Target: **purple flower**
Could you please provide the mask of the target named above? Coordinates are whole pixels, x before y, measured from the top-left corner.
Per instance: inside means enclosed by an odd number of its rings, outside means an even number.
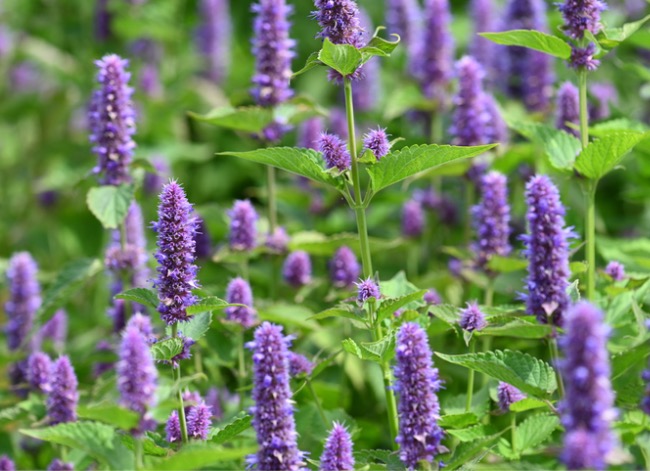
[[[424,302],[428,304],[429,305],[437,305],[442,303],[442,301],[441,297],[437,291],[435,289],[431,288],[424,294],[423,298]]]
[[[104,373],[113,369],[113,362],[97,362],[93,364],[93,377],[97,378]],[[96,344],[95,351],[100,353],[105,352],[113,352],[113,347],[108,341],[102,340]]]
[[[0,455],[0,471],[15,471],[15,465],[13,461],[6,455]]]
[[[358,290],[358,294],[357,299],[359,303],[364,303],[370,298],[379,299],[381,296],[379,285],[370,277],[355,284]]]
[[[203,440],[207,439],[210,427],[212,415],[211,408],[205,404],[205,402],[201,401],[196,405],[191,407],[187,416],[187,425],[188,437]]]
[[[314,3],[318,10],[312,13],[313,17],[317,20],[322,29],[318,34],[317,37],[327,38],[334,44],[347,44],[359,48],[363,46],[364,33],[359,16],[359,8],[354,0],[315,0]]]
[[[605,273],[615,281],[623,281],[626,277],[625,269],[624,265],[617,261],[612,261],[608,263],[605,269]]]
[[[133,89],[127,85],[131,76],[126,70],[129,62],[114,54],[105,56],[100,60],[95,62],[98,68],[97,80],[101,86],[94,92],[89,113],[90,131],[90,141],[94,144],[93,151],[97,156],[98,163],[93,172],[101,174],[100,183],[108,185],[118,185],[130,182],[131,178],[128,172],[128,167],[132,160],[135,144],[132,137],[135,132],[135,115],[132,99]]]
[[[267,233],[266,238],[265,244],[268,249],[273,252],[279,254],[286,253],[288,245],[290,238],[286,231],[284,227],[279,226],[275,228],[274,233]]]
[[[310,149],[318,150],[318,144],[320,137],[324,130],[324,123],[322,117],[313,117],[304,121],[300,126],[298,130],[298,138],[297,143],[298,147]]]
[[[231,20],[228,0],[201,0],[199,5],[200,17],[202,22],[197,32],[197,42],[198,48],[205,60],[205,72],[208,79],[219,85],[223,83],[226,77],[230,63],[231,39]]]
[[[335,253],[329,264],[330,278],[334,286],[338,288],[350,288],[359,277],[361,270],[357,259],[352,249],[346,246],[341,246]]]
[[[49,393],[51,389],[51,384],[52,362],[48,355],[42,352],[35,352],[30,355],[27,364],[27,379],[32,389],[38,392],[45,393]]]
[[[51,372],[51,390],[47,398],[47,412],[50,419],[50,424],[54,425],[66,422],[73,422],[77,420],[77,414],[76,412],[79,395],[77,390],[78,382],[73,368],[68,357],[64,355],[58,358],[54,363]]]
[[[119,360],[116,365],[117,379],[117,387],[120,394],[120,404],[142,415],[154,404],[157,378],[157,371],[150,352],[148,339],[142,331],[130,322],[123,334],[119,354]]]
[[[253,381],[254,385],[252,395],[256,405],[250,411],[253,416],[253,425],[256,432],[259,448],[256,455],[249,457],[249,463],[261,470],[298,470],[304,468],[303,453],[297,448],[297,436],[293,414],[293,406],[292,395],[289,384],[289,340],[283,336],[282,327],[265,322],[254,332],[254,340],[246,345],[253,351]]]
[[[323,154],[323,158],[328,169],[335,168],[342,172],[350,168],[351,162],[351,158],[345,142],[341,138],[336,135],[327,133],[322,133],[319,138],[318,143],[318,150]]]
[[[137,313],[132,315],[127,324],[127,329],[133,327],[137,329],[144,337],[150,344],[153,336],[153,328],[151,323],[151,319],[148,315],[144,315],[140,313]]]
[[[441,387],[437,368],[433,368],[432,354],[425,331],[417,323],[404,323],[398,332],[396,342],[395,390],[398,394],[399,431],[396,441],[399,445],[401,460],[408,469],[415,469],[420,461],[432,462],[435,456],[442,451],[440,442],[445,433],[437,423],[440,417],[439,401],[436,394]]]
[[[34,317],[41,304],[40,286],[36,278],[38,269],[36,263],[28,252],[17,252],[10,259],[6,274],[9,291],[9,298],[4,306],[8,321],[5,329],[9,351],[13,351],[26,346],[27,337],[33,325]]]
[[[194,237],[195,245],[195,251],[197,259],[208,259],[212,253],[212,243],[208,229],[203,218],[199,216],[196,216],[196,229]]]
[[[108,0],[97,0],[95,6],[94,15],[95,37],[99,42],[104,42],[111,38],[112,34],[112,16],[107,8]]]
[[[179,417],[178,416],[178,410],[173,410],[170,415],[167,422],[165,427],[166,437],[166,441],[169,443],[174,443],[182,441],[182,436]]]
[[[62,309],[58,309],[54,314],[41,328],[38,334],[38,344],[47,339],[51,340],[56,350],[62,350],[64,347],[67,335],[68,325],[68,317],[66,311]]]
[[[569,469],[594,469],[601,470],[606,468],[605,457],[616,445],[616,439],[612,430],[612,425],[617,415],[614,405],[615,396],[611,384],[609,356],[607,348],[607,340],[610,330],[604,322],[603,314],[599,309],[587,302],[579,302],[567,312],[565,334],[559,341],[565,356],[559,366],[566,388],[565,396],[560,406],[562,424],[566,431],[562,459]]]
[[[47,471],[74,471],[74,467],[73,463],[67,462],[63,462],[63,461],[59,459],[55,459],[47,466]]]
[[[481,200],[479,204],[472,208],[472,216],[477,236],[477,241],[473,243],[472,248],[476,257],[476,263],[481,268],[485,270],[490,259],[494,256],[507,256],[511,250],[509,242],[510,230],[509,226],[510,218],[510,208],[508,204],[508,194],[506,177],[500,173],[492,171],[482,177],[480,186]]]
[[[600,13],[607,8],[606,2],[598,0],[565,0],[564,4],[559,4],[558,8],[562,14],[565,24],[563,28],[569,37],[579,40],[585,37],[585,31],[588,31],[595,35],[599,33],[602,27],[600,20]]]
[[[609,118],[611,114],[610,104],[618,104],[618,93],[615,87],[610,83],[591,83],[589,88],[591,96],[593,97],[595,102],[590,103],[589,110],[589,121],[599,121]]]
[[[158,290],[159,303],[158,310],[163,321],[169,325],[179,322],[183,322],[189,319],[186,308],[195,303],[197,298],[192,294],[192,289],[197,288],[195,257],[195,246],[194,237],[196,220],[191,215],[192,207],[188,201],[182,188],[178,183],[172,181],[163,187],[158,210],[158,221],[153,223],[153,228],[158,234],[156,259],[159,263],[158,270],[158,277],[153,284]]]
[[[191,358],[191,346],[197,342],[191,338],[185,337],[179,329],[178,339],[179,338],[182,340],[183,344],[181,352],[171,358],[171,360],[160,360],[159,362],[166,365],[170,364],[174,369],[178,368],[181,360],[186,360]],[[169,340],[171,337],[166,336],[159,341]]]
[[[253,249],[257,246],[257,232],[256,223],[258,216],[253,206],[249,200],[236,200],[233,205],[232,209],[228,213],[230,220],[230,228],[229,241],[231,249],[237,251],[249,251]]]
[[[329,434],[324,447],[320,462],[320,471],[349,471],[354,470],[355,461],[353,455],[353,445],[351,437],[346,428],[338,422],[334,422],[333,427]]]
[[[646,414],[650,415],[650,368],[643,371],[642,375],[642,379],[645,383],[645,393],[643,398],[641,402],[641,408]],[[650,323],[646,320],[646,327],[650,329]]]
[[[389,34],[398,34],[406,49],[408,58],[409,68],[413,73],[413,62],[419,53],[422,30],[421,10],[417,0],[387,0],[386,7],[386,23]]]
[[[496,31],[496,19],[497,8],[493,0],[472,0],[470,5],[472,18],[474,23],[474,35],[470,44],[469,51],[470,55],[478,60],[486,71],[490,81],[495,80],[493,68],[495,64],[495,45],[487,39],[479,36],[479,33]]]
[[[457,62],[456,66],[459,79],[459,87],[458,92],[454,99],[455,110],[454,108],[452,125],[449,131],[453,138],[453,145],[474,146],[488,143],[488,129],[490,122],[490,116],[486,110],[482,81],[484,76],[483,69],[477,60],[470,56],[464,56]]]
[[[223,417],[223,409],[221,401],[221,391],[215,387],[211,387],[206,394],[205,403],[211,408],[213,421],[220,421]]]
[[[556,118],[556,127],[577,137],[581,136],[579,130],[569,126],[568,123],[578,125],[580,121],[579,98],[579,94],[578,90],[572,83],[567,81],[562,84],[557,95]]]
[[[522,400],[526,398],[525,394],[515,387],[507,383],[500,381],[497,388],[497,392],[498,404],[501,411],[505,413],[509,411],[511,404]]]
[[[480,331],[488,325],[484,313],[480,309],[476,302],[470,302],[465,309],[461,309],[461,317],[459,323],[462,329],[468,332]]]
[[[248,282],[242,278],[238,277],[230,281],[227,288],[226,297],[227,302],[233,304],[242,304],[246,306],[236,306],[226,307],[225,312],[228,320],[239,323],[245,328],[251,328],[257,321],[257,314],[253,306],[253,296],[251,288]]]
[[[149,63],[145,63],[140,70],[138,84],[141,91],[149,98],[161,98],[163,94],[163,90],[159,75],[159,69],[157,64]]]
[[[488,122],[486,126],[486,139],[487,143],[495,143],[493,142],[504,144],[509,141],[509,133],[507,125],[500,111],[496,101],[492,95],[485,93],[483,95],[483,105],[488,118]]]
[[[390,144],[388,140],[388,136],[385,129],[379,128],[371,130],[364,136],[364,148],[371,151],[378,161],[389,153],[390,149]]]
[[[558,326],[562,326],[564,314],[570,303],[570,298],[566,291],[569,284],[569,239],[575,237],[572,229],[565,227],[565,209],[560,200],[559,191],[547,176],[542,175],[531,178],[526,186],[526,197],[528,208],[528,234],[520,236],[525,246],[524,255],[528,260],[527,294],[523,296],[527,304],[527,313],[536,316],[540,323],[551,323]]]
[[[314,368],[314,365],[308,358],[303,355],[289,351],[289,373],[291,377],[295,377],[299,375],[310,375]]]
[[[601,62],[593,57],[596,52],[596,47],[593,43],[589,43],[585,48],[577,47],[573,47],[569,61],[570,67],[577,69],[585,69],[589,71],[595,71],[599,66]]]
[[[158,194],[164,185],[165,181],[169,178],[170,170],[168,163],[160,156],[154,156],[151,160],[152,165],[156,171],[156,173],[147,172],[144,177],[143,188],[144,193],[148,195]]]
[[[306,252],[301,251],[290,252],[285,261],[283,267],[283,277],[286,283],[294,287],[300,287],[309,284],[311,280],[312,269],[310,257]]]
[[[401,221],[402,233],[405,237],[414,238],[421,236],[423,232],[425,221],[423,207],[418,201],[411,199],[404,204],[402,208],[402,216]]]

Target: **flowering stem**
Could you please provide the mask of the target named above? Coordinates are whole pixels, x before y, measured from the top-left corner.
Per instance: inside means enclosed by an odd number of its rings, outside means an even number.
[[[187,426],[181,389],[180,384],[181,377],[180,362],[179,362],[177,367],[172,369],[175,381],[178,387],[177,397],[179,402],[179,406],[178,413],[181,431],[182,442],[187,444],[188,440]],[[172,326],[172,337],[178,337],[178,323],[174,323]]]
[[[585,230],[587,269],[587,299],[594,300],[595,294],[595,272],[596,256],[595,221],[596,210],[595,205],[595,197],[597,182],[589,180],[586,185],[586,225]]]
[[[474,381],[475,371],[470,368],[469,373],[467,390],[466,407],[465,409],[467,413],[471,410],[472,400],[474,385]],[[470,341],[469,346],[470,352],[471,354],[475,353],[476,349],[476,343],[473,337]]]
[[[272,235],[274,233],[277,226],[277,212],[276,189],[276,177],[275,168],[271,166],[267,166],[267,181],[268,203],[269,231]]]

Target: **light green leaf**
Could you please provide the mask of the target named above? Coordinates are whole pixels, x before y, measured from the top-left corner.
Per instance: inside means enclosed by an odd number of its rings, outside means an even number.
[[[186,311],[188,315],[193,315],[201,313],[210,312],[215,310],[224,309],[232,305],[224,300],[214,296],[210,296],[199,300],[198,302],[188,307]]]
[[[251,427],[252,416],[248,415],[235,417],[232,421],[220,428],[214,431],[209,441],[214,444],[222,444],[231,440]]]
[[[155,361],[170,361],[174,357],[182,352],[183,350],[184,343],[182,339],[178,337],[173,337],[153,344],[150,348],[152,356]]]
[[[178,329],[184,336],[197,341],[203,337],[208,332],[212,321],[212,312],[203,312],[193,316],[188,322],[180,323]]]
[[[536,415],[528,418],[517,426],[515,437],[516,443],[516,449],[520,452],[535,448],[549,438],[553,432],[559,425],[559,418],[555,415]]]
[[[534,398],[527,397],[519,401],[514,402],[510,406],[510,412],[522,412],[534,409],[548,407],[547,403]]]
[[[512,118],[507,119],[508,126],[531,141],[535,144],[543,148],[552,166],[559,170],[571,171],[577,156],[581,149],[581,141],[574,136],[564,131],[542,124],[523,121]]]
[[[162,457],[160,456],[167,456],[169,452],[169,449],[158,446],[154,440],[150,436],[146,435],[139,438],[142,445],[142,450],[145,455]],[[132,451],[135,451],[136,444],[134,439],[132,435],[128,434],[121,435],[122,441],[127,448]]]
[[[490,32],[478,33],[482,36],[495,43],[508,46],[517,46],[524,47],[545,53],[566,60],[570,58],[571,52],[571,46],[565,41],[557,37],[537,31],[531,30],[512,30],[501,32]]]
[[[527,260],[515,257],[492,256],[488,262],[487,268],[491,270],[498,273],[507,273],[526,269],[528,264]]]
[[[640,29],[646,22],[650,20],[650,15],[649,15],[639,20],[634,22],[624,24],[622,27],[616,28],[609,28],[602,31],[597,35],[597,39],[600,46],[608,50],[615,48]]]
[[[134,288],[123,292],[115,296],[116,299],[121,299],[138,303],[142,305],[147,306],[153,309],[157,309],[159,303],[158,296],[156,291],[144,288]]]
[[[478,417],[475,413],[469,412],[464,413],[443,415],[438,422],[441,427],[445,429],[458,428],[463,428],[472,425],[476,424],[478,421]]]
[[[457,326],[460,319],[460,315],[459,310],[456,306],[442,304],[440,305],[429,306],[429,313],[433,314],[435,317],[440,319],[444,322],[453,327]]]
[[[477,335],[482,336],[487,335],[520,338],[537,339],[546,338],[551,334],[552,330],[551,326],[535,323],[531,323],[520,319],[516,319],[503,325],[490,325],[482,330],[474,333]]]
[[[419,290],[409,294],[395,298],[382,299],[380,307],[378,311],[378,321],[385,319],[399,309],[412,304],[411,309],[416,309],[424,304],[422,300],[423,295],[428,291],[425,290]]]
[[[453,161],[474,157],[494,148],[497,144],[469,147],[438,145],[417,145],[400,149],[385,156],[375,165],[367,169],[371,179],[372,189],[375,193],[393,184],[424,171],[431,170]]]
[[[211,446],[204,444],[192,443],[185,446],[177,453],[166,459],[156,459],[153,464],[152,468],[161,471],[167,471],[209,469],[213,469],[217,464],[230,462],[235,460],[239,460],[255,452],[257,447],[246,447],[226,448]]]
[[[317,58],[324,64],[339,72],[343,77],[348,76],[355,72],[362,63],[362,54],[356,47],[346,44],[333,44],[328,38],[324,38],[323,45],[321,50]]]
[[[575,169],[584,176],[591,179],[598,180],[608,173],[621,162],[625,155],[634,148],[637,144],[650,135],[636,132],[620,132],[616,133],[612,133],[592,142],[578,155],[575,165]]]
[[[262,132],[266,127],[274,122],[273,110],[271,108],[255,107],[243,107],[235,108],[228,106],[213,109],[205,115],[189,112],[190,116],[197,120],[220,127],[243,132],[256,134]]]
[[[356,356],[361,359],[380,363],[382,360],[387,359],[392,355],[394,348],[394,336],[390,335],[379,341],[370,343],[356,343],[353,339],[349,338],[342,341],[342,345],[344,350]]]
[[[133,429],[138,425],[140,418],[138,413],[121,407],[115,404],[102,403],[87,406],[81,404],[77,410],[78,415],[80,418],[93,420],[111,425],[124,430],[129,430]]]
[[[361,321],[361,318],[355,314],[352,310],[344,307],[339,308],[331,308],[314,315],[309,318],[311,320],[317,320],[329,318],[334,317],[341,317],[353,320]]]
[[[117,229],[124,219],[128,211],[130,205],[134,197],[134,185],[128,185],[112,186],[108,185],[106,186],[94,187],[89,190],[86,200],[89,209],[106,229]]]
[[[360,49],[362,56],[362,63],[366,62],[374,56],[389,57],[395,49],[401,40],[397,34],[392,34],[398,39],[395,41],[389,41],[375,35],[366,46]]]
[[[478,371],[494,378],[508,383],[531,395],[539,397],[545,397],[557,389],[555,370],[549,364],[530,355],[518,351],[504,350],[506,351],[495,350],[497,351],[472,354],[449,355],[436,352],[435,354],[446,361]]]
[[[474,458],[482,453],[484,455],[488,453],[490,448],[495,445],[500,436],[503,432],[486,437],[482,439],[462,443],[455,448],[453,456],[450,461],[446,463],[446,469],[451,471],[457,469]]]
[[[474,441],[482,438],[488,436],[495,434],[497,432],[496,428],[492,425],[486,425],[480,424],[468,428],[462,429],[455,429],[447,430],[448,434],[456,438],[461,442],[465,442]]]
[[[589,135],[596,137],[603,137],[613,132],[619,132],[632,131],[645,133],[649,130],[648,126],[641,122],[628,119],[629,118],[618,118],[607,121],[598,123],[589,128]]]

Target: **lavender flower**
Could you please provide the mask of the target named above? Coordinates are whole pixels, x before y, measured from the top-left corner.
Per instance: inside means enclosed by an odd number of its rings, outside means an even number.
[[[230,220],[230,231],[229,240],[231,249],[237,251],[249,251],[255,248],[257,244],[257,232],[256,223],[258,216],[253,206],[249,200],[236,200],[232,208],[228,213]]]
[[[488,123],[486,127],[486,139],[487,143],[493,143],[495,142],[503,144],[507,143],[509,140],[509,133],[507,125],[500,111],[496,101],[492,95],[485,93],[483,95],[483,104],[485,112],[488,117]]]
[[[194,237],[196,258],[206,260],[212,255],[212,243],[208,229],[203,218],[199,216],[196,216],[196,229]]]
[[[169,443],[173,443],[180,442],[182,438],[180,423],[177,410],[173,410],[170,415],[166,424],[165,430],[166,434],[166,441]]]
[[[210,427],[212,414],[210,407],[205,404],[206,403],[202,401],[190,408],[187,418],[187,422],[188,436],[191,438],[196,438],[201,440],[205,440],[207,439]]]
[[[625,269],[624,265],[617,261],[612,261],[605,267],[605,273],[615,281],[623,281],[626,277]]]
[[[13,461],[6,455],[0,455],[0,471],[15,471],[15,465]]]
[[[30,355],[27,364],[27,379],[32,389],[38,392],[45,393],[49,393],[51,390],[51,384],[52,362],[48,355],[42,352],[35,352]]]
[[[285,261],[283,267],[283,275],[284,279],[290,286],[299,287],[309,284],[311,280],[312,269],[310,257],[306,252],[301,251],[290,252]]]
[[[253,306],[253,296],[251,288],[247,281],[239,277],[230,281],[227,288],[226,301],[232,304],[242,304],[246,306],[236,306],[226,307],[225,312],[228,320],[239,323],[245,328],[251,328],[257,321],[257,314]]]
[[[461,317],[459,323],[462,329],[468,332],[480,331],[488,325],[484,313],[480,309],[476,302],[467,303],[466,309],[461,309]]]
[[[157,371],[149,349],[147,338],[139,328],[130,323],[123,334],[119,354],[120,358],[116,366],[117,376],[117,387],[120,394],[120,404],[142,415],[154,404],[157,378]]]
[[[379,285],[370,277],[355,284],[358,290],[358,294],[357,299],[359,303],[364,303],[370,298],[379,299],[381,296]]]
[[[420,7],[417,0],[387,0],[386,7],[386,23],[389,34],[398,34],[405,46],[408,58],[409,68],[413,73],[413,63],[420,51],[420,41],[422,37],[422,24]]]
[[[495,45],[487,39],[479,36],[479,33],[496,31],[496,27],[495,14],[498,8],[494,4],[493,0],[472,0],[470,5],[471,13],[474,24],[474,34],[469,49],[470,55],[477,59],[487,72],[487,75],[491,82],[495,78],[493,69],[495,62]]]
[[[571,301],[566,291],[569,284],[569,239],[575,236],[571,228],[566,228],[564,218],[565,210],[560,200],[559,192],[548,177],[543,175],[534,177],[526,184],[526,198],[528,206],[528,234],[521,236],[525,246],[523,253],[528,260],[527,294],[523,296],[527,304],[527,313],[536,316],[540,323],[551,323],[560,327],[563,322],[563,316]]]
[[[198,48],[205,60],[205,72],[208,79],[219,85],[223,84],[227,74],[230,63],[231,24],[229,4],[229,0],[201,0],[199,7],[202,23],[197,32],[197,40]]]
[[[100,182],[107,185],[118,185],[130,182],[131,178],[128,172],[128,167],[132,160],[135,144],[132,137],[135,132],[135,116],[133,104],[131,99],[133,91],[128,85],[130,74],[126,70],[129,62],[114,54],[105,56],[95,63],[99,69],[97,77],[100,87],[93,95],[89,118],[91,125],[90,139],[94,146],[92,151],[97,155],[98,164],[93,171],[101,175]]]
[[[556,118],[556,127],[579,138],[579,130],[569,126],[568,123],[579,125],[580,118],[579,113],[579,95],[578,90],[572,83],[567,81],[561,85],[557,95]]]
[[[432,355],[425,330],[415,323],[404,323],[398,332],[396,342],[395,390],[398,394],[399,433],[396,440],[400,448],[400,459],[408,469],[415,469],[420,461],[432,462],[435,456],[443,450],[440,443],[444,433],[437,423],[440,417],[440,409],[437,394],[441,386],[437,368],[433,368]]]
[[[493,256],[507,256],[511,250],[509,240],[510,230],[509,226],[510,218],[510,208],[508,204],[507,183],[506,177],[498,172],[492,171],[482,177],[480,186],[481,194],[481,202],[471,210],[478,241],[473,244],[472,248],[476,256],[476,264],[485,270],[489,261]]]
[[[9,298],[4,307],[8,320],[5,330],[7,337],[7,343],[10,351],[15,351],[24,346],[28,335],[33,325],[34,317],[41,304],[40,286],[36,278],[38,268],[34,260],[28,252],[17,252],[10,259],[6,274],[10,293]]]
[[[363,30],[359,16],[359,10],[355,0],[315,0],[314,3],[318,10],[312,13],[313,17],[317,20],[322,29],[317,36],[323,38],[327,38],[334,44],[347,44],[359,48],[363,46]]]
[[[522,400],[526,398],[526,397],[520,390],[513,386],[507,383],[500,381],[497,388],[497,392],[498,404],[501,411],[505,413],[510,410],[510,406],[514,403]]]
[[[600,20],[600,13],[607,8],[606,2],[598,0],[565,0],[564,4],[559,4],[558,7],[563,16],[565,23],[564,29],[569,37],[578,40],[583,39],[586,31],[588,31],[595,35],[599,33],[602,27]]]
[[[345,142],[341,138],[334,134],[322,133],[319,138],[318,143],[318,149],[323,155],[324,160],[328,169],[335,168],[342,172],[350,168],[351,162],[351,158]]]
[[[591,96],[594,98],[593,102],[589,104],[589,121],[599,121],[609,118],[611,114],[610,105],[618,103],[618,93],[615,87],[609,83],[591,83],[589,88]]]
[[[153,328],[151,323],[151,319],[148,315],[144,315],[140,313],[134,313],[131,317],[126,325],[127,329],[133,327],[137,329],[144,337],[147,341],[147,343],[151,343],[153,336]]]
[[[585,69],[589,71],[595,71],[599,66],[601,62],[593,57],[596,53],[596,47],[593,43],[589,43],[585,48],[577,47],[573,47],[569,61],[569,65],[573,68],[578,69]]]
[[[160,198],[160,204],[158,210],[158,221],[153,224],[153,228],[158,234],[156,258],[159,264],[158,269],[158,276],[153,285],[157,288],[160,302],[158,309],[163,321],[169,325],[190,319],[185,309],[196,302],[196,298],[190,290],[199,286],[196,277],[197,268],[194,264],[195,241],[194,243],[195,219],[191,217],[192,208],[186,197],[182,187],[174,180],[164,186]]]
[[[282,327],[265,322],[254,332],[254,340],[246,345],[253,351],[253,374],[254,386],[252,396],[256,404],[251,410],[259,448],[256,455],[249,457],[249,462],[260,470],[298,470],[304,468],[303,453],[297,448],[297,436],[293,414],[292,394],[289,385],[289,341],[282,333]]]
[[[424,213],[422,206],[418,201],[411,199],[404,204],[402,208],[402,220],[401,218],[402,233],[405,237],[414,238],[421,236],[423,232],[425,222]]]
[[[313,117],[304,121],[300,126],[298,132],[298,138],[297,143],[298,147],[310,149],[318,150],[318,142],[324,130],[324,123],[322,118],[318,117]]]
[[[62,350],[66,341],[68,326],[68,317],[66,311],[62,309],[58,309],[54,314],[41,328],[38,334],[38,344],[47,339],[51,340],[56,350]]]
[[[464,56],[457,62],[456,66],[459,79],[459,89],[454,101],[455,107],[453,117],[453,123],[449,131],[452,136],[454,145],[472,146],[484,144],[488,142],[487,130],[490,123],[490,116],[486,111],[482,81],[484,76],[484,70],[474,57]]]
[[[566,393],[560,407],[563,425],[566,431],[562,459],[569,469],[594,469],[601,470],[606,468],[605,457],[616,445],[616,439],[612,430],[612,424],[617,415],[614,405],[615,398],[610,379],[611,372],[607,347],[607,340],[610,330],[603,320],[603,314],[599,309],[587,302],[580,302],[568,311],[566,317],[566,335],[559,340],[564,353],[564,358],[559,365],[566,387]]]
[[[442,299],[438,292],[435,289],[431,288],[423,295],[423,301],[429,305],[437,305],[442,303]]]
[[[299,375],[310,375],[314,368],[314,365],[308,358],[303,355],[289,351],[289,373],[291,377],[295,377]]]
[[[378,161],[389,153],[390,149],[390,144],[385,129],[379,128],[371,130],[364,136],[364,148],[371,151]]]
[[[150,161],[156,172],[154,173],[147,172],[144,177],[143,186],[144,194],[151,195],[159,193],[164,185],[166,179],[168,179],[170,172],[169,164],[160,156],[154,156]]]
[[[330,112],[330,124],[329,128],[334,135],[339,136],[344,140],[348,140],[349,136],[346,112],[343,108],[335,107]]]
[[[340,288],[350,288],[359,277],[361,270],[357,259],[352,249],[346,246],[341,246],[335,253],[329,264],[330,278],[334,286]]]
[[[354,466],[355,462],[352,451],[353,445],[351,437],[346,428],[338,422],[334,422],[333,427],[329,434],[325,444],[323,452],[321,456],[320,471],[349,471],[354,470]]]
[[[74,471],[74,467],[73,463],[65,462],[59,459],[55,459],[47,466],[47,471]]]
[[[267,233],[266,238],[265,244],[267,248],[271,251],[275,253],[281,254],[286,252],[290,239],[284,227],[279,226],[275,228],[274,233]]]
[[[73,422],[77,420],[77,415],[76,411],[79,395],[77,390],[78,382],[73,368],[68,357],[64,355],[58,358],[53,364],[51,378],[51,390],[47,398],[47,411],[51,425],[67,422]]]
[[[149,63],[145,63],[140,70],[139,75],[138,84],[139,88],[147,97],[156,99],[161,98],[163,94],[163,90],[159,75],[159,69],[157,64]]]

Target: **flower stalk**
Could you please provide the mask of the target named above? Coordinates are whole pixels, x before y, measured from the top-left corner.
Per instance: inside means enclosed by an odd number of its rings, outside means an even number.
[[[181,387],[180,388],[181,376],[180,361],[175,369],[172,366],[173,377],[177,387],[178,387],[177,396],[179,403],[178,413],[181,431],[182,443],[188,443],[188,438],[187,425],[184,406]],[[178,337],[178,323],[174,323],[171,327],[172,333],[171,337]]]

